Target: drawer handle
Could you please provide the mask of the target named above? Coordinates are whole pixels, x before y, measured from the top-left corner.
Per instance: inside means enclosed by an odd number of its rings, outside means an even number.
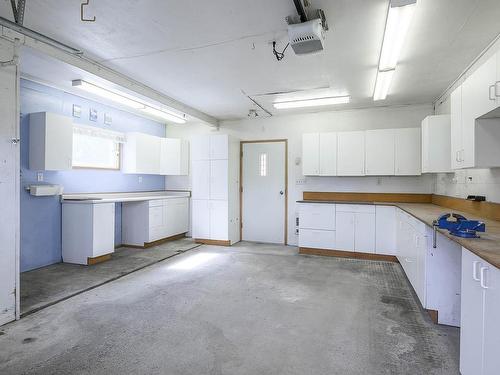
[[[496,86],[495,84],[490,86],[489,87],[489,99],[492,101],[496,101],[495,93],[496,91]],[[493,94],[492,96],[492,92],[493,90]]]
[[[488,267],[481,267],[480,274],[480,284],[483,289],[489,289],[488,285],[487,287],[486,285],[485,278],[485,274],[488,269]]]
[[[480,281],[480,279],[477,274],[477,270],[478,268],[477,266],[481,263],[478,261],[473,261],[472,265],[473,267],[472,276],[475,281]]]

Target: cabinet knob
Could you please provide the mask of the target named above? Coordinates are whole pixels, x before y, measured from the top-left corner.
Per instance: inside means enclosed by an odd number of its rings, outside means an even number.
[[[285,193],[282,191],[280,191],[279,194],[282,195]]]

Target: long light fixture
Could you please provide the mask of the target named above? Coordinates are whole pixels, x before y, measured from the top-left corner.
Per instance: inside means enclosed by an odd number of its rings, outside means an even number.
[[[72,86],[114,102],[145,113],[145,114],[180,124],[186,123],[185,119],[173,113],[171,113],[163,109],[159,109],[110,90],[101,87],[83,80],[72,80]]]
[[[377,77],[373,100],[384,100],[387,96],[395,70],[397,65],[407,32],[409,28],[416,6],[416,0],[391,0],[389,7],[381,52],[379,63]]]
[[[390,69],[392,70],[379,71],[377,75],[374,93],[373,98],[376,101],[381,100],[385,100],[388,94],[389,88],[390,88],[395,71],[394,69]]]
[[[329,97],[309,99],[297,100],[277,102],[273,103],[273,106],[277,109],[284,109],[299,108],[320,106],[342,104],[346,104],[350,102],[350,96],[339,96],[337,97]]]

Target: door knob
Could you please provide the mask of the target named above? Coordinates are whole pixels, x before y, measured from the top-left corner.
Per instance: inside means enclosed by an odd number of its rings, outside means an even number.
[[[283,195],[285,193],[282,191],[280,191],[280,195]]]

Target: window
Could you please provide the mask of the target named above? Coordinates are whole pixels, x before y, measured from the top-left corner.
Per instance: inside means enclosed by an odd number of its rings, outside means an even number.
[[[80,168],[111,169],[120,170],[120,143],[125,142],[125,136],[121,133],[93,127],[75,126],[73,134],[73,167]]]
[[[267,176],[267,155],[266,153],[262,153],[260,156],[260,176],[264,177]]]

